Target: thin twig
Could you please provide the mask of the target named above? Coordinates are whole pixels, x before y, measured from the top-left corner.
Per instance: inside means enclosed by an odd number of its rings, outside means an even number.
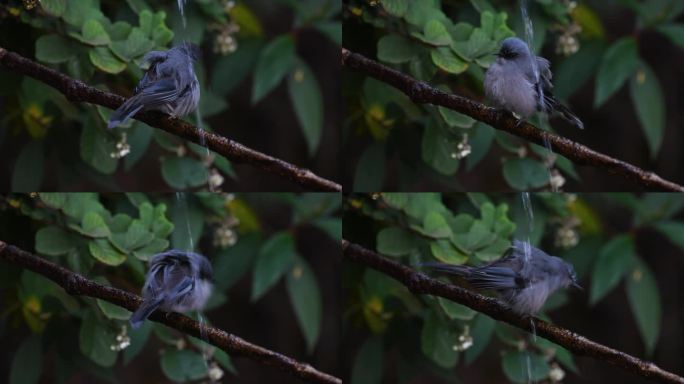
[[[242,144],[219,135],[202,130],[182,120],[173,118],[161,112],[152,111],[138,113],[133,117],[153,127],[160,129],[198,144],[203,145],[232,161],[249,164],[267,172],[284,176],[303,187],[323,191],[341,191],[341,185],[321,177],[306,169],[300,168],[283,160],[268,155],[247,147]],[[0,64],[13,71],[36,79],[47,84],[64,94],[69,101],[76,102],[86,102],[103,106],[112,109],[116,109],[126,100],[121,96],[97,89],[20,55],[0,47]]]
[[[449,93],[440,90],[401,72],[358,54],[342,48],[342,64],[350,68],[364,73],[396,88],[405,94],[414,102],[418,104],[426,103],[441,106],[465,114],[494,128],[514,135],[542,146],[550,145],[553,150],[577,164],[602,168],[630,179],[649,189],[684,192],[684,186],[675,183],[664,179],[652,172],[647,171],[621,160],[616,159],[558,135],[540,129],[531,124],[518,120],[510,112],[489,107],[459,95]]]
[[[215,327],[204,325],[188,317],[178,313],[165,312],[157,310],[148,318],[192,336],[203,339],[233,356],[240,356],[248,358],[261,364],[271,366],[310,382],[332,384],[342,384],[341,379],[317,370],[310,365],[251,343]],[[58,265],[8,244],[0,240],[0,258],[47,277],[62,287],[71,295],[82,295],[102,299],[132,311],[136,310],[143,300],[138,296],[116,288],[99,284]]]
[[[589,356],[612,364],[659,382],[684,384],[684,378],[660,368],[651,362],[640,359],[623,352],[598,343],[564,328],[549,323],[534,317],[527,317],[516,314],[503,303],[498,300],[478,294],[457,286],[439,281],[365,248],[357,244],[351,243],[344,239],[342,241],[343,254],[349,260],[363,264],[391,277],[404,285],[414,294],[439,296],[467,306],[494,319],[507,323],[529,332],[532,330],[532,322],[537,335],[545,338],[579,355]]]

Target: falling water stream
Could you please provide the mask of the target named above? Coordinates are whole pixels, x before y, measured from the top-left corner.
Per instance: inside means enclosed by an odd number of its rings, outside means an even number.
[[[521,17],[524,25],[525,41],[529,48],[532,54],[530,57],[535,79],[537,83],[540,81],[540,76],[538,64],[535,53],[533,50],[534,31],[532,21],[528,13],[528,4],[527,0],[521,0],[520,5]],[[554,157],[554,153],[546,136],[544,139],[544,144],[547,150],[549,159],[547,167],[549,178],[549,184],[552,192],[558,192],[558,189],[552,181],[552,167],[553,165],[551,161]],[[539,86],[539,105],[544,105],[544,97],[543,88]],[[541,126],[542,120],[547,120],[548,116],[542,111],[540,118],[539,126]]]
[[[177,0],[177,3],[179,11],[180,12],[183,25],[183,26],[185,30],[186,24],[186,20],[184,12],[185,2],[185,0]]]
[[[523,238],[524,256],[525,260],[523,264],[527,264],[531,259],[531,235],[534,228],[534,215],[530,196],[529,192],[521,192],[521,198],[522,204],[525,214],[527,220],[527,224]],[[526,363],[528,383],[532,382],[531,365],[531,360],[529,352],[526,352]],[[533,319],[530,315],[529,319],[533,340],[536,341],[536,330]]]
[[[176,192],[175,196],[177,204],[177,209],[184,211],[185,225],[187,233],[187,237],[189,242],[186,246],[185,251],[194,253],[195,247],[189,220],[189,212],[187,202],[187,195],[183,192]],[[200,338],[204,343],[201,348],[205,367],[209,370],[210,351],[208,345],[208,339],[206,331],[206,320],[200,311],[197,311],[197,315],[200,326]]]

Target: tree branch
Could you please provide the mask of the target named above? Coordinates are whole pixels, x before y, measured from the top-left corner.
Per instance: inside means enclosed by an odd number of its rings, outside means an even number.
[[[517,315],[504,304],[495,299],[478,294],[457,286],[439,281],[371,251],[357,244],[351,243],[344,239],[342,241],[343,254],[349,260],[366,265],[397,280],[404,285],[413,293],[417,295],[430,295],[442,297],[467,306],[492,318],[510,324],[526,331],[531,331],[532,322],[537,334],[579,355],[586,355],[618,366],[647,378],[666,383],[684,383],[684,378],[660,368],[651,362],[640,359],[625,353],[600,344],[569,330],[546,322],[537,318]]]
[[[188,317],[178,313],[164,312],[157,310],[148,318],[195,337],[206,340],[211,344],[227,352],[232,356],[244,356],[261,364],[271,366],[310,382],[332,384],[342,384],[341,379],[317,370],[310,365],[251,343],[217,328],[205,325],[200,329],[200,323]],[[82,295],[102,299],[127,309],[132,312],[142,303],[142,299],[138,296],[116,288],[99,284],[58,265],[8,244],[0,240],[0,258],[40,274],[52,280],[66,290],[71,295]]]
[[[445,92],[435,88],[426,83],[342,47],[342,64],[350,68],[364,73],[376,79],[391,85],[407,95],[412,101],[418,104],[427,103],[442,106],[467,115],[491,126],[542,146],[549,144],[555,152],[560,154],[577,164],[602,168],[630,179],[649,189],[684,192],[684,186],[675,183],[664,179],[652,172],[647,171],[621,160],[616,159],[558,135],[542,130],[528,123],[516,119],[510,112],[489,107],[458,95]]]
[[[322,191],[341,191],[341,185],[321,177],[307,169],[303,169],[287,162],[252,149],[242,144],[219,135],[202,130],[182,120],[173,118],[166,114],[156,111],[138,112],[134,117],[153,127],[160,129],[198,144],[205,146],[232,161],[240,163],[246,163],[267,172],[283,176],[304,187]],[[121,96],[97,89],[36,62],[0,47],[0,64],[13,71],[36,79],[49,85],[65,95],[67,99],[73,102],[86,102],[103,106],[112,109],[116,109],[126,100]]]

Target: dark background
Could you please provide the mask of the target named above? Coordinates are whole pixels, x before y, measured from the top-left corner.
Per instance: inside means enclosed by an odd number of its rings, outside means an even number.
[[[556,117],[550,122],[558,134],[597,151],[653,172],[666,179],[680,184],[684,183],[684,158],[681,147],[684,142],[684,114],[682,110],[684,83],[684,50],[662,35],[652,30],[643,30],[637,36],[640,56],[652,67],[662,87],[666,104],[666,123],[662,146],[655,160],[651,159],[645,138],[631,100],[627,83],[598,109],[594,109],[595,75],[567,100],[569,106],[584,122],[585,130],[575,129]],[[449,184],[437,182],[425,174],[436,173],[425,166],[418,173],[418,180],[410,187],[410,191],[509,191],[513,189],[503,180],[501,156],[513,157],[510,153],[504,151],[494,142],[484,159],[468,173],[463,164],[454,176],[448,177]],[[581,182],[568,177],[562,190],[595,192],[606,191],[640,191],[645,189],[632,181],[599,168],[576,166]],[[605,36],[609,44],[620,38],[635,33],[636,14],[614,1],[594,1],[586,2],[598,15],[605,29]],[[345,17],[343,25],[343,46],[376,60],[376,41],[385,31],[375,28],[355,17]],[[374,141],[369,134],[358,135],[352,129],[345,133],[343,152],[345,156],[343,186],[351,191],[359,156]],[[365,74],[343,67],[345,109],[350,110],[349,100],[357,102]],[[422,126],[395,124],[393,129],[408,131],[402,151],[412,146],[419,160]],[[559,33],[548,31],[540,55],[550,59],[552,72],[564,58],[555,53],[555,41]],[[397,167],[399,159],[396,155],[387,159],[385,184],[382,191],[399,191]],[[519,13],[518,2],[492,2],[498,11],[506,10],[509,14],[509,27],[514,12]],[[484,96],[462,86],[452,92],[484,103]],[[676,22],[681,23],[684,18],[680,17]]]
[[[309,156],[304,137],[288,95],[286,82],[283,82],[256,105],[251,104],[252,75],[247,76],[226,100],[230,107],[224,112],[207,119],[215,133],[237,141],[251,148],[286,161],[302,168],[307,168],[320,176],[339,182],[339,171],[341,104],[340,55],[339,48],[323,35],[311,29],[301,29],[297,35],[297,55],[303,58],[315,74],[323,96],[324,120],[319,148],[313,156]],[[162,179],[158,157],[165,152],[153,140],[146,155],[128,172],[123,172],[123,166],[112,176],[102,175],[90,169],[80,159],[78,152],[67,153],[54,149],[46,152],[43,191],[173,191]],[[227,177],[221,189],[228,191],[296,191],[301,189],[297,184],[280,176],[267,173],[252,166],[233,163],[238,177],[237,181]],[[283,4],[260,0],[247,3],[261,21],[267,41],[292,29],[294,14],[291,9]],[[9,18],[0,21],[0,46],[29,58],[34,58],[34,43],[38,36],[35,29]],[[0,128],[0,190],[9,191],[12,172],[19,152],[30,139],[24,131],[19,135]],[[66,147],[79,142],[80,127],[54,125],[49,129],[47,145]],[[212,63],[219,57],[211,52],[212,46],[205,42],[202,47],[207,75],[210,79]],[[76,169],[78,176],[69,181],[60,176],[58,164]],[[101,81],[120,82],[116,76],[105,75]],[[7,101],[2,95],[0,83],[0,114]],[[0,65],[0,72],[12,73]],[[107,12],[103,1],[103,12],[110,17]],[[182,31],[175,30],[176,34],[182,36]]]
[[[659,337],[652,356],[647,356],[622,282],[592,307],[588,302],[591,285],[590,273],[581,274],[579,283],[585,291],[568,290],[569,302],[557,309],[547,312],[553,323],[607,346],[651,362],[666,370],[684,376],[684,334],[681,329],[684,322],[684,285],[681,280],[684,270],[684,253],[661,234],[650,229],[634,229],[637,253],[651,270],[658,283],[662,309],[662,319]],[[437,370],[434,364],[422,355],[420,340],[422,322],[408,313],[405,306],[398,302],[387,311],[394,311],[394,318],[385,335],[383,383],[395,383],[397,367],[403,363],[396,360],[400,348],[396,345],[399,339],[407,339],[415,345],[414,355],[422,356],[409,361],[413,369],[421,373],[404,383],[412,384],[483,383],[509,383],[502,370],[500,350],[512,350],[493,334],[485,350],[469,365],[464,365],[462,355],[454,370]],[[644,384],[653,382],[639,375],[595,358],[573,355],[579,375],[561,366],[566,375],[562,383],[625,383]],[[611,194],[580,194],[600,216],[607,234],[624,233],[632,229],[630,212],[614,202]],[[346,210],[343,217],[344,223],[343,238],[375,251],[375,235],[378,229],[377,223],[353,210]],[[371,334],[367,327],[346,316],[343,323],[342,348],[344,379],[348,381],[358,349]],[[357,263],[345,262],[342,279],[345,295],[343,312],[351,311],[349,304],[360,287],[352,285],[366,266]],[[547,227],[539,247],[549,253],[564,257],[553,245],[552,231]],[[489,197],[500,201],[510,195],[508,202],[519,200],[519,195],[502,194]],[[581,255],[590,260],[598,255]],[[675,219],[682,220],[684,216],[680,213]]]
[[[341,287],[339,281],[341,261],[341,252],[338,243],[322,232],[307,226],[297,228],[297,250],[312,268],[319,285],[322,307],[321,334],[312,354],[307,353],[303,335],[300,330],[283,280],[267,291],[265,295],[256,302],[250,302],[252,269],[234,286],[226,292],[228,299],[226,303],[205,313],[205,317],[216,327],[260,346],[310,364],[318,370],[339,377],[341,373],[339,361]],[[170,381],[161,370],[159,348],[174,348],[158,340],[153,331],[143,351],[126,366],[122,364],[121,357],[111,370],[119,383],[165,383]],[[17,322],[5,315],[7,296],[16,294],[16,289],[5,282],[0,283],[0,384],[8,381],[14,352],[30,333],[22,317]],[[304,383],[290,374],[255,362],[249,359],[235,356],[231,359],[238,372],[236,377],[224,369],[225,374],[221,382],[248,383]],[[28,251],[33,251],[34,231],[31,221],[12,210],[0,211],[0,232],[2,240]],[[274,202],[273,197],[252,195],[246,198],[256,210],[267,236],[271,230],[281,229],[289,224],[289,211],[286,205]],[[45,331],[64,335],[72,339],[78,351],[80,320],[72,318],[63,310],[54,314]],[[43,384],[56,382],[54,362],[55,349],[49,349],[43,339]],[[70,384],[107,382],[82,370],[66,382]],[[0,259],[0,272],[16,271],[17,276],[22,272],[20,268]],[[211,239],[204,237],[200,243],[198,250],[211,248]],[[128,287],[117,286],[122,289],[131,291]]]

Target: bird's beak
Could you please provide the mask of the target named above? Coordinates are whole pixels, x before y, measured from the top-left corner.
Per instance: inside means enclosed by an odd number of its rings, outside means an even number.
[[[573,282],[572,284],[572,288],[573,287],[581,291],[584,291],[583,287],[580,286],[577,282]]]

